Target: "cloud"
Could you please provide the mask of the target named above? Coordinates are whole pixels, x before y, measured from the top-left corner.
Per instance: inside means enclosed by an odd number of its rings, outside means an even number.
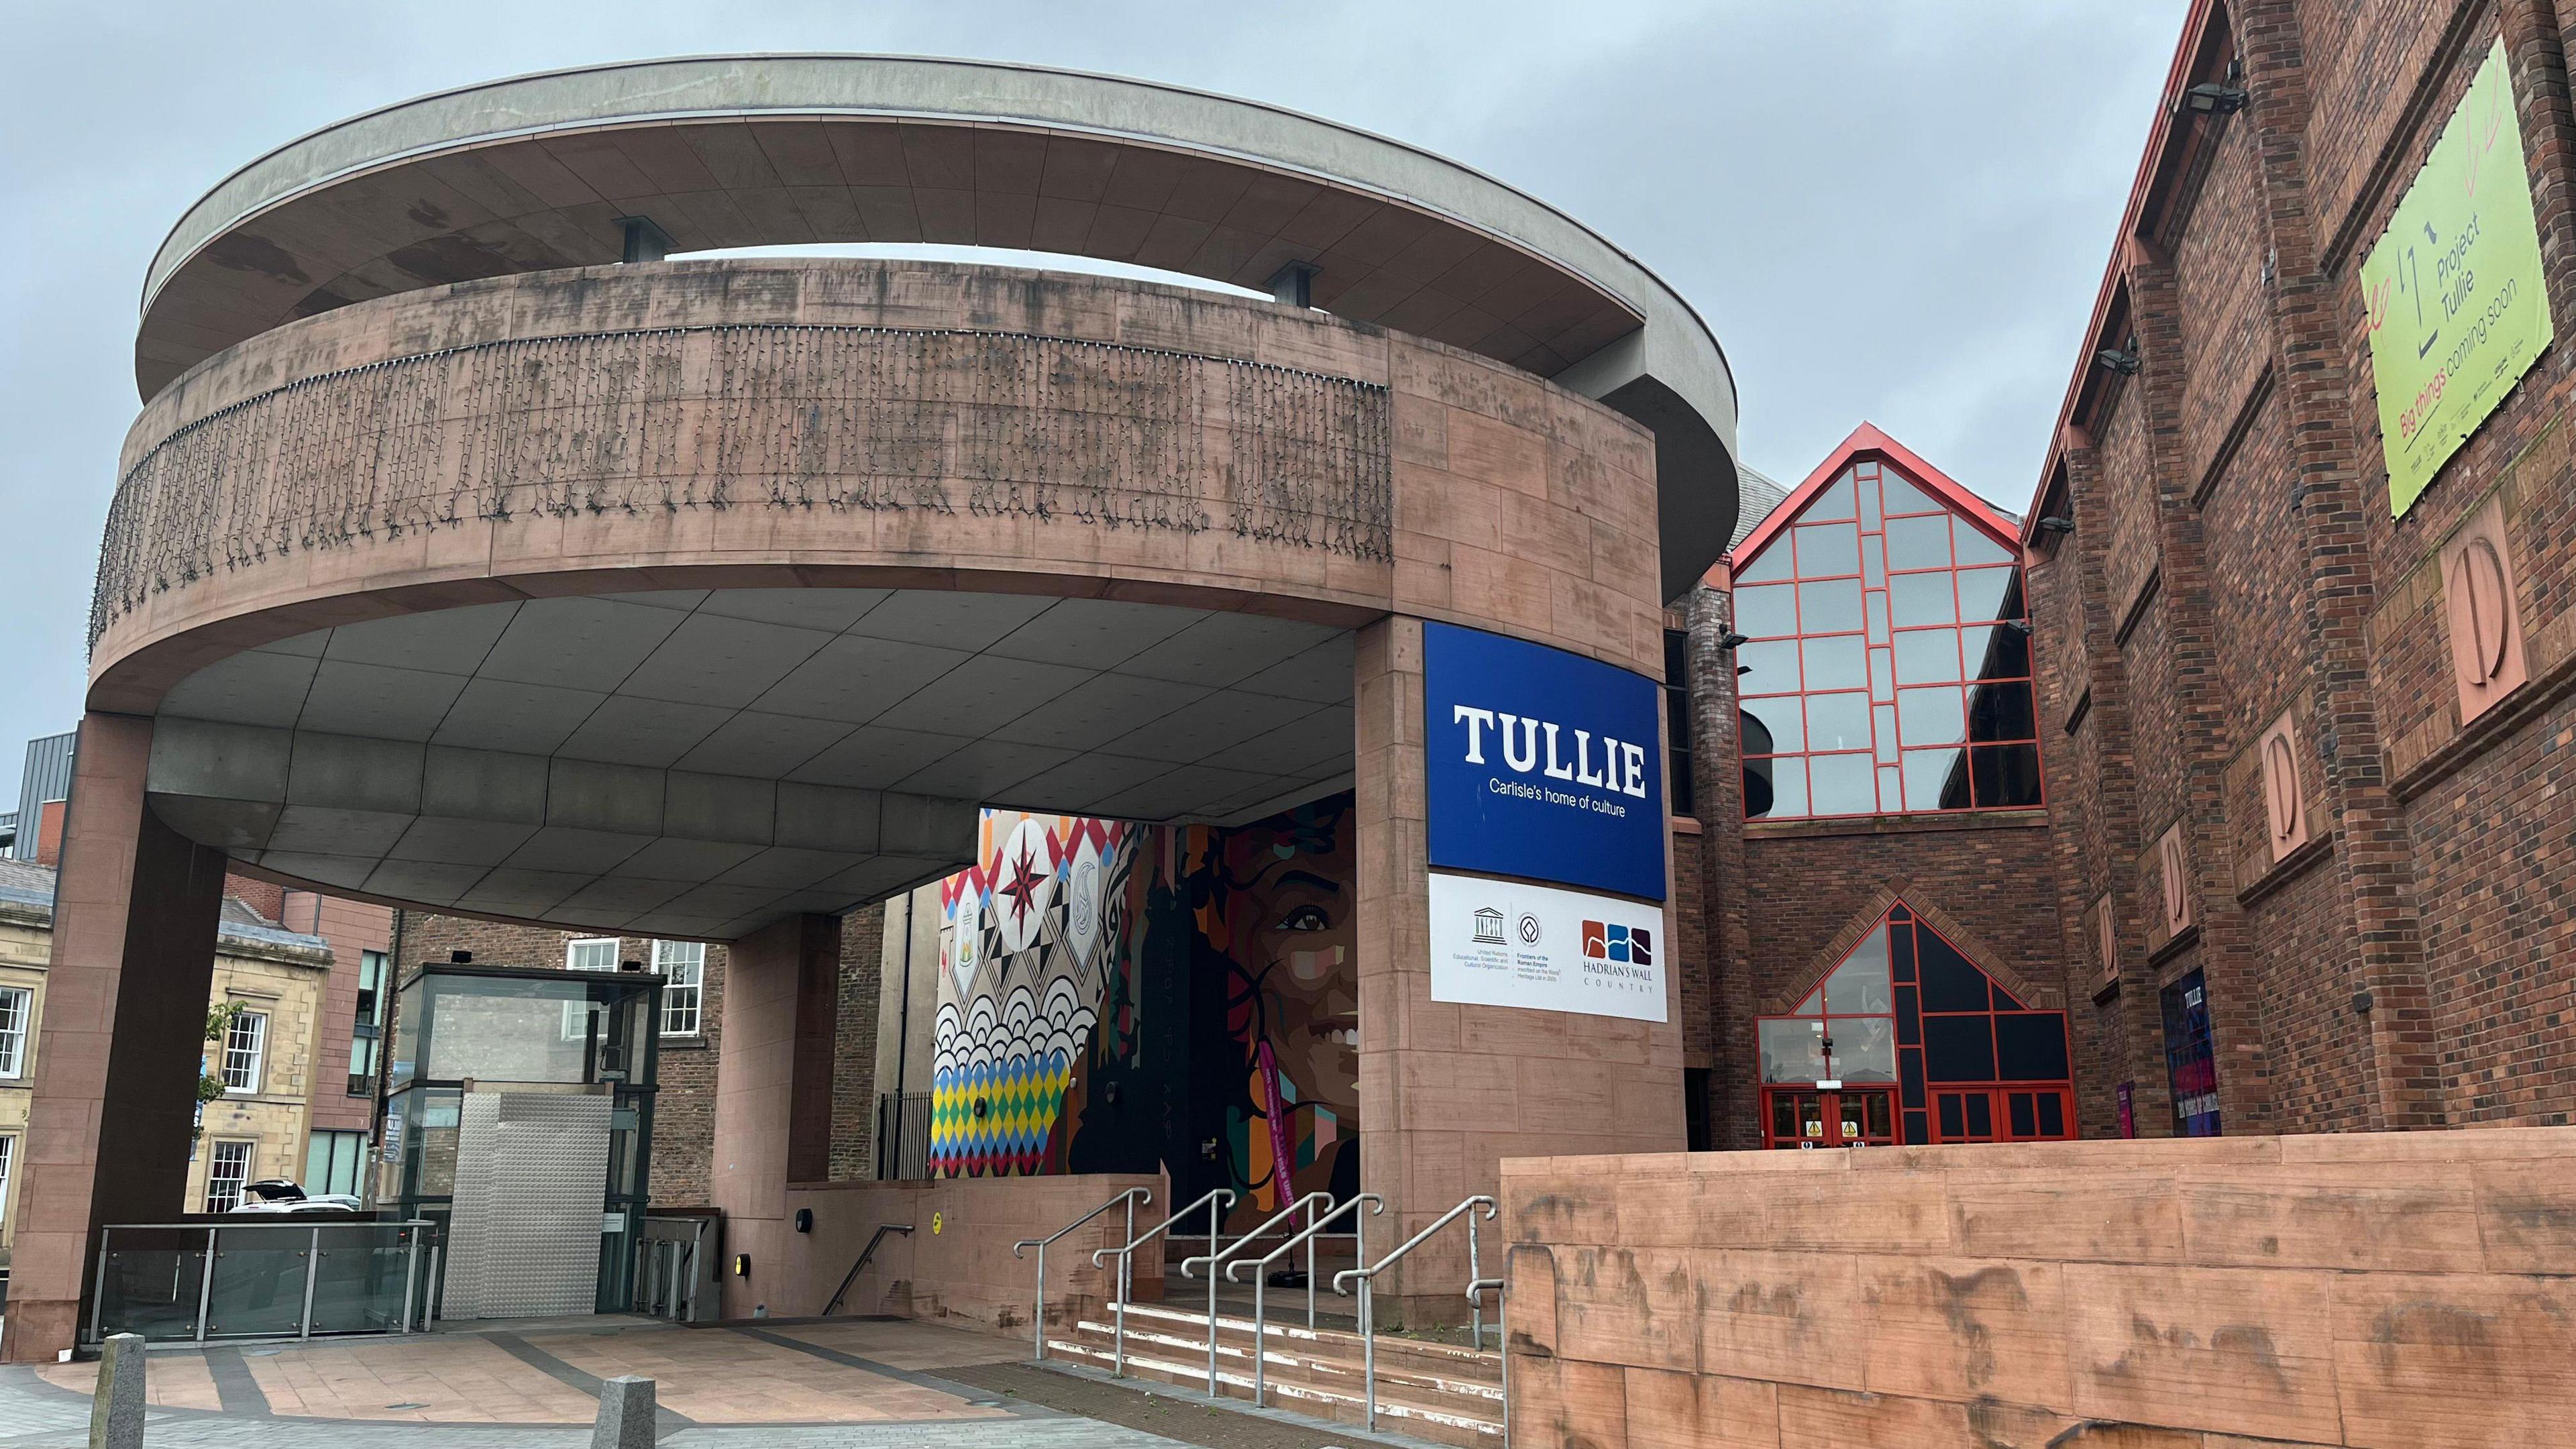
[[[1940,3],[1323,3],[1280,9],[1183,3],[566,0],[393,5],[39,1],[12,8],[15,72],[0,117],[0,304],[0,506],[17,567],[0,634],[17,677],[0,716],[0,750],[75,722],[85,681],[85,620],[96,548],[125,430],[133,419],[132,327],[145,264],[184,208],[231,170],[305,131],[414,94],[532,70],[652,55],[735,51],[862,50],[969,55],[1125,73],[1288,105],[1444,152],[1570,211],[1659,271],[1710,318],[1738,374],[1747,460],[1778,476],[1799,477],[1860,418],[1875,420],[1984,494],[2015,508],[2027,501],[2182,15],[2185,0],[1944,0]]]

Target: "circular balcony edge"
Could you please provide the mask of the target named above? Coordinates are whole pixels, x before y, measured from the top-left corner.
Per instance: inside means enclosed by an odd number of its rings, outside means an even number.
[[[1513,247],[1565,280],[1603,291],[1645,324],[1687,332],[1700,361],[1677,377],[1732,446],[1735,405],[1731,370],[1713,333],[1693,307],[1636,258],[1562,210],[1473,168],[1417,146],[1285,107],[1155,81],[1022,63],[884,54],[807,52],[653,58],[537,72],[423,94],[320,127],[239,167],[191,205],[157,248],[142,292],[146,327],[171,276],[251,221],[298,197],[506,140],[717,120],[750,128],[809,125],[819,120],[934,124],[1056,134],[1224,165],[1248,164],[1359,197],[1391,201]],[[998,194],[1079,197],[1070,178],[1012,178]],[[454,219],[434,208],[410,216],[414,245],[438,235]],[[785,182],[793,162],[740,158],[760,181]],[[848,183],[854,162],[837,162],[800,181]],[[771,243],[840,238],[764,234],[786,222],[746,218]],[[692,163],[680,171],[728,189],[735,178]],[[971,234],[849,240],[976,240]],[[922,184],[906,166],[904,184]]]
[[[1348,626],[1398,611],[1494,628],[1631,665],[1654,658],[1652,442],[1617,413],[1490,360],[1318,314],[1146,284],[944,264],[758,260],[609,267],[490,280],[359,304],[261,336],[202,363],[137,419],[103,554],[92,706],[142,712],[185,673],[232,652],[339,622],[512,598],[692,587],[934,587],[1118,598],[1274,613]],[[932,510],[870,470],[908,437],[920,445],[902,478],[946,493]],[[753,468],[724,452],[747,444],[826,466]],[[1493,520],[1481,547],[1455,540],[1458,513]],[[1507,510],[1542,555],[1522,560],[1501,535]],[[1426,524],[1397,527],[1397,470]],[[662,477],[616,462],[637,456],[671,463]],[[201,525],[205,535],[174,549],[170,530]],[[213,533],[267,508],[218,547]]]
[[[1318,267],[1313,300],[1326,309],[1512,363],[1610,405],[1655,431],[1664,486],[1662,596],[1677,598],[1722,554],[1737,514],[1737,395],[1731,368],[1705,319],[1640,261],[1557,209],[1472,169],[1400,142],[1281,108],[1161,84],[1033,66],[912,57],[800,54],[644,60],[538,74],[449,90],[365,113],[287,144],[230,175],[185,213],[151,263],[137,343],[137,383],[150,399],[195,360],[299,316],[443,283],[617,260],[624,218],[642,215],[678,249],[847,241],[940,242],[1009,247],[1137,262],[1263,289],[1289,264]]]

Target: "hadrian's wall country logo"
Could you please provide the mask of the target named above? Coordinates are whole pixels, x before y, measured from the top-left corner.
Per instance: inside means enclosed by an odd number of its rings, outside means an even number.
[[[1583,952],[1588,959],[1641,966],[1653,966],[1652,933],[1649,929],[1586,919],[1582,924]]]

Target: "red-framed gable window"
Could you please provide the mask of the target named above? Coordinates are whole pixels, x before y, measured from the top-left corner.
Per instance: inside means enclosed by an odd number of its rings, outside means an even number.
[[[1900,900],[1789,1015],[1757,1017],[1756,1036],[1765,1138],[1774,1146],[1840,1145],[1881,1140],[1904,1144],[2067,1139],[2076,1135],[2067,1013],[2026,1004]],[[1832,1129],[1848,1121],[1866,1129],[1848,1136]],[[1889,1118],[1895,1132],[1880,1135],[1872,1124]]]
[[[1748,539],[1732,564],[1735,630],[1749,639],[1736,650],[1746,816],[1775,819],[2031,807],[2042,803],[2030,637],[2018,550],[2008,523],[1872,429],[1864,429]]]

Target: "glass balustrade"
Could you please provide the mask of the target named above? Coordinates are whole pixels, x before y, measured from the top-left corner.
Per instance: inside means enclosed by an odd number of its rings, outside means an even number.
[[[135,1333],[152,1342],[399,1333],[425,1327],[440,1254],[436,1225],[422,1221],[375,1222],[279,1215],[270,1219],[191,1224],[113,1225],[103,1228],[89,1339],[94,1343],[116,1333]]]

